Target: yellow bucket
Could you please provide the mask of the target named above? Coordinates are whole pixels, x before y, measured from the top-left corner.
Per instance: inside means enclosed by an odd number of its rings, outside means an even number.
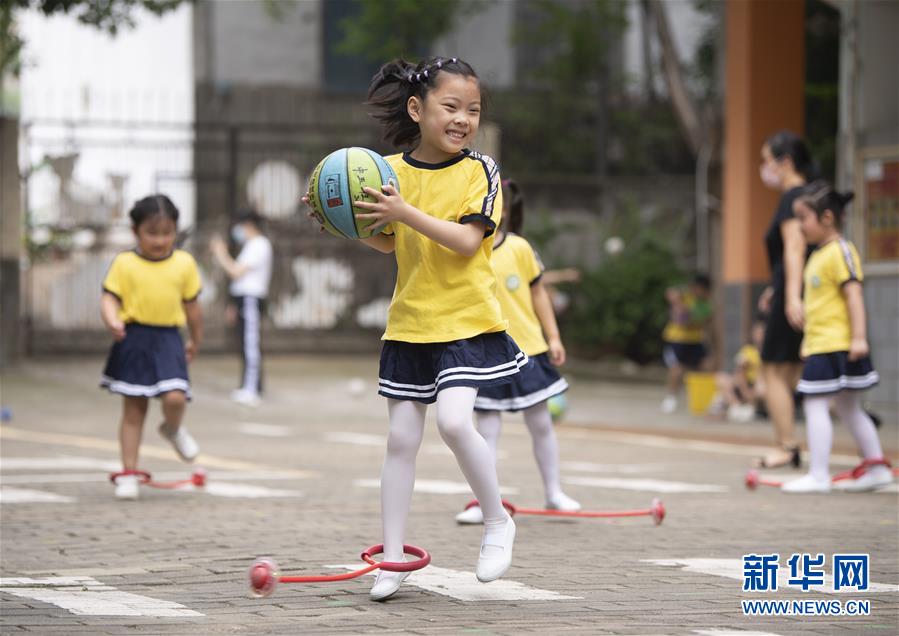
[[[696,415],[705,414],[712,403],[717,390],[716,382],[714,373],[704,372],[691,372],[686,374],[685,382],[688,400],[688,405],[690,412]]]

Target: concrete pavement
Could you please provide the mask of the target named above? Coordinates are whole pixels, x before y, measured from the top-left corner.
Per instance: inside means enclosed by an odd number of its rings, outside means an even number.
[[[378,480],[387,427],[385,402],[375,394],[377,361],[370,357],[272,357],[267,364],[268,399],[258,410],[237,406],[226,399],[238,372],[234,358],[201,357],[191,371],[196,395],[185,420],[204,451],[198,462],[209,471],[208,488],[179,491],[143,489],[139,502],[116,502],[106,476],[116,464],[119,399],[95,388],[103,361],[94,357],[31,361],[2,375],[2,403],[13,411],[2,427],[0,632],[5,633],[176,634],[256,633],[441,633],[780,634],[895,633],[899,628],[899,548],[897,491],[856,495],[785,496],[773,489],[747,493],[742,482],[750,458],[766,447],[771,434],[767,424],[734,425],[658,414],[659,386],[574,377],[567,422],[558,427],[566,491],[591,509],[645,509],[653,497],[662,497],[670,514],[658,528],[647,518],[574,520],[519,516],[514,566],[501,582],[485,585],[472,582],[481,529],[455,526],[452,516],[469,500],[461,473],[430,422],[421,452],[407,540],[432,552],[432,567],[411,576],[396,597],[383,605],[368,601],[369,577],[331,584],[281,585],[271,597],[256,599],[247,594],[246,569],[257,555],[277,558],[285,573],[330,573],[354,564],[361,549],[380,541]],[[782,578],[791,554],[826,554],[828,577],[833,553],[870,554],[870,590],[833,594],[832,581],[815,591],[803,592],[783,578],[777,592],[744,592],[743,555],[778,553]],[[541,507],[543,498],[528,435],[518,417],[510,417],[502,435],[499,471],[506,498],[520,506]],[[744,616],[740,600],[869,600],[870,616]],[[145,430],[142,465],[158,479],[187,477],[190,471],[154,431],[159,415],[154,405]],[[853,462],[852,442],[838,426],[834,472]],[[897,428],[891,421],[882,431],[885,444],[896,457]]]

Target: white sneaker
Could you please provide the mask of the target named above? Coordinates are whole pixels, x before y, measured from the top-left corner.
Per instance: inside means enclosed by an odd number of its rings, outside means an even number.
[[[810,474],[807,474],[802,477],[790,481],[783,484],[781,488],[782,492],[786,493],[795,494],[822,493],[829,493],[831,489],[831,483],[829,479],[822,480]]]
[[[380,570],[370,591],[370,599],[374,601],[383,601],[390,597],[398,591],[401,584],[410,573],[408,572],[395,572]]]
[[[244,389],[239,389],[231,392],[230,396],[231,400],[242,405],[250,407],[258,407],[261,403],[261,398],[258,393]]]
[[[137,500],[139,496],[139,482],[138,475],[119,475],[115,480],[115,498],[125,500]]]
[[[846,492],[864,492],[874,490],[889,485],[893,482],[893,477],[892,472],[889,467],[880,465],[869,468],[863,475],[856,479],[849,479],[835,483],[834,489]]]
[[[459,513],[454,517],[458,524],[483,524],[483,513],[479,505],[475,505]]]
[[[672,395],[667,395],[663,400],[661,404],[660,408],[663,413],[668,414],[674,413],[677,409],[677,400],[676,396]]]
[[[502,532],[497,534],[492,533],[482,540],[481,549],[476,569],[476,577],[480,582],[485,583],[498,579],[506,573],[511,565],[513,547],[516,531],[516,527],[512,517],[508,516]]]
[[[197,443],[182,423],[173,433],[170,429],[164,422],[158,428],[160,435],[169,441],[181,459],[187,462],[192,462],[200,452]]]
[[[238,389],[231,392],[230,396],[231,400],[242,405],[252,407],[258,407],[261,403],[261,396],[254,391],[243,389]]]
[[[546,502],[545,509],[569,512],[576,512],[581,510],[581,504],[577,501],[569,497],[563,493],[559,493]]]
[[[751,422],[755,417],[755,405],[747,403],[748,404],[735,404],[728,408],[727,413],[727,419],[733,422],[744,423]]]

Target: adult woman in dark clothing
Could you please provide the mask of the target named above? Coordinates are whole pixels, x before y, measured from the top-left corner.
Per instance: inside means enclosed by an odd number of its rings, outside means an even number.
[[[778,448],[756,461],[759,467],[800,466],[800,447],[795,432],[795,411],[794,394],[802,369],[799,352],[802,339],[803,316],[801,296],[803,267],[810,251],[793,212],[793,203],[808,182],[814,178],[814,167],[808,147],[797,134],[781,130],[768,138],[761,149],[760,175],[765,185],[782,193],[772,221],[765,235],[765,241],[771,273],[771,282],[759,298],[759,309],[769,315],[761,355],[766,388],[766,399],[769,416],[774,424]]]

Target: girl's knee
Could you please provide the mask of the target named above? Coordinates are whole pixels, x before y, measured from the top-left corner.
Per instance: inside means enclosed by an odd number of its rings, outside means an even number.
[[[461,439],[474,430],[470,417],[452,416],[449,417],[438,414],[437,423],[438,430],[443,440],[449,444]]]
[[[422,440],[422,435],[400,434],[394,431],[388,434],[387,447],[387,453],[392,456],[397,456],[412,457],[416,456]]]
[[[162,395],[161,399],[164,404],[170,406],[181,406],[187,403],[186,394],[182,391],[170,391]]]

